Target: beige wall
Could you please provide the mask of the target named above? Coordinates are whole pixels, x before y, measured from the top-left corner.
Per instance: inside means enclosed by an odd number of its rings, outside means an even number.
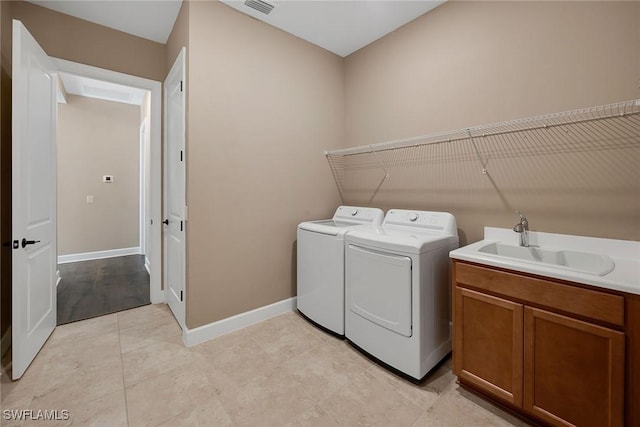
[[[163,80],[166,73],[165,65],[166,49],[165,45],[54,11],[22,1],[14,1],[13,6],[13,17],[21,21],[43,48],[50,56],[159,81]]]
[[[140,106],[69,95],[67,104],[58,105],[58,255],[64,255],[133,247],[139,246],[139,140]],[[114,182],[107,184],[102,182],[103,175],[114,175]],[[94,204],[88,204],[85,199],[90,195],[94,195]]]
[[[449,2],[345,59],[346,93],[346,146],[354,146],[536,115],[640,98],[640,2]],[[463,244],[481,239],[484,226],[512,227],[517,219],[513,209],[520,209],[528,215],[532,229],[543,231],[640,240],[640,155],[637,149],[500,160],[489,160],[489,177],[482,176],[477,162],[428,164],[430,158],[422,158],[416,167],[391,169],[391,175],[373,203],[384,208],[401,207],[451,211],[457,218]],[[380,171],[368,178],[366,191],[349,193],[346,203],[366,202],[379,181]]]
[[[187,326],[192,328],[295,295],[295,226],[301,220],[328,217],[340,202],[322,152],[327,150],[640,97],[640,2],[535,2],[449,2],[344,60],[216,2],[185,2],[166,48],[21,2],[16,13],[51,55],[162,81],[181,46],[188,46],[188,112],[187,141],[189,221],[187,227]],[[395,172],[373,204],[385,207],[408,207],[451,211],[457,216],[463,242],[480,239],[483,225],[510,227],[515,223],[512,207],[526,211],[535,230],[639,239],[638,175],[630,167],[638,163],[637,152],[590,154],[489,163],[491,181],[479,175],[477,166],[458,163],[418,170],[410,177]],[[3,70],[7,63],[3,44]]]
[[[330,216],[340,201],[322,150],[342,147],[344,130],[344,91],[342,59],[324,50],[251,18],[217,2],[191,2],[189,14],[189,84],[187,160],[187,203],[189,207],[189,220],[187,224],[187,327],[192,328],[291,297],[295,294],[295,245],[297,224],[302,221]]]

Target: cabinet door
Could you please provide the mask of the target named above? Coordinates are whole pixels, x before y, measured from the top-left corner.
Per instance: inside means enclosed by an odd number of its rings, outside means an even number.
[[[533,308],[526,307],[524,328],[525,342],[524,382],[525,386],[524,409],[553,425],[580,426],[621,426],[623,422],[624,362],[624,333]]]
[[[513,302],[462,288],[456,286],[455,293],[454,320],[454,347],[453,352],[454,372],[459,378],[504,400],[519,406],[522,406],[523,318],[523,306]]]

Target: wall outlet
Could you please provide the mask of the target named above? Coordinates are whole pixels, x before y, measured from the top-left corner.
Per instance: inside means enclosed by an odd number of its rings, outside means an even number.
[[[112,175],[104,175],[103,178],[103,183],[109,183],[113,182],[113,178],[114,179]]]
[[[86,198],[86,203],[89,204],[93,204],[94,202],[94,196],[92,195],[88,195]]]

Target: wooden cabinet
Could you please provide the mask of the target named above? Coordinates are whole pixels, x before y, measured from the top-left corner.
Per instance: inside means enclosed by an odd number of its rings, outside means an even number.
[[[624,298],[618,295],[574,286],[570,284],[454,261],[454,325],[453,368],[461,383],[497,399],[538,421],[557,426],[624,426],[625,367]]]

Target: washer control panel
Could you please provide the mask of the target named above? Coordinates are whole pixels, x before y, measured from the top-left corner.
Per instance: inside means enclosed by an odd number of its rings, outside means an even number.
[[[369,223],[380,225],[383,221],[384,215],[383,211],[377,208],[346,206],[339,206],[333,217],[333,221],[343,221]]]

